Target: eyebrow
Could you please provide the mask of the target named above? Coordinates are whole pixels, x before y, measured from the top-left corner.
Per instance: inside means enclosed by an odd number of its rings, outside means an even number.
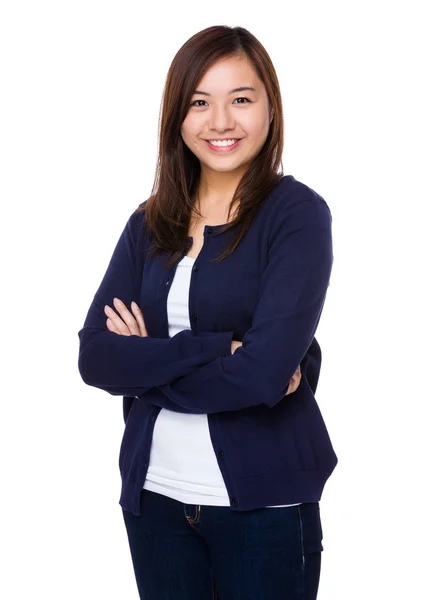
[[[228,92],[228,95],[230,95],[237,92],[248,91],[256,91],[255,87],[243,86],[245,87],[241,87],[235,88]],[[193,95],[197,95],[211,96],[211,94],[205,92],[200,90],[194,90]]]

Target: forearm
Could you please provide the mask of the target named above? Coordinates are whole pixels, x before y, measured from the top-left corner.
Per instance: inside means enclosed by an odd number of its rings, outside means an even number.
[[[198,337],[190,330],[184,330],[171,338],[159,338],[118,335],[109,331],[85,327],[78,333],[81,341],[78,362],[78,368],[82,378],[86,384],[100,388],[114,395],[140,396],[152,388],[170,383],[221,356],[230,355],[233,332],[206,333]]]

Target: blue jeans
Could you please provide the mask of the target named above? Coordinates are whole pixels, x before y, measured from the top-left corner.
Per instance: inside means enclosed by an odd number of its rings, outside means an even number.
[[[279,508],[264,508],[241,512],[232,511],[228,506],[201,506],[183,503],[160,494],[143,489],[140,500],[141,515],[136,516],[122,509],[140,600],[316,600],[321,566],[322,534],[319,502]]]

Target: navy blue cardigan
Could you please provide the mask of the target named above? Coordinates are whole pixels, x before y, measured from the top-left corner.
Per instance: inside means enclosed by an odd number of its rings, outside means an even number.
[[[232,255],[218,264],[211,262],[233,237],[237,226],[220,233],[221,225],[205,225],[203,246],[193,266],[189,294],[190,330],[183,330],[170,339],[168,330],[167,297],[178,264],[166,268],[166,252],[156,257],[147,254],[151,236],[145,228],[145,212],[134,212],[127,221],[88,312],[79,336],[78,368],[84,383],[123,397],[125,428],[119,455],[122,486],[119,504],[127,511],[139,516],[139,499],[148,468],[154,424],[162,407],[177,412],[207,414],[212,443],[229,496],[231,509],[240,511],[272,505],[319,501],[325,484],[338,462],[315,396],[321,363],[321,350],[315,336],[327,293],[333,261],[330,208],[321,196],[291,175],[282,177],[262,204],[250,228]],[[107,303],[112,309],[115,295],[129,308],[133,299],[141,307],[148,333],[147,337],[118,335],[107,329],[104,307]],[[302,372],[301,384],[293,394],[285,395],[290,381],[299,364]],[[232,339],[242,341],[242,345],[231,355]]]

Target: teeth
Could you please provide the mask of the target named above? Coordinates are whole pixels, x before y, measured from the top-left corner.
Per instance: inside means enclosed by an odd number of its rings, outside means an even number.
[[[234,144],[237,140],[238,139],[233,139],[229,140],[225,140],[221,141],[217,140],[209,140],[209,141],[212,145],[219,146],[229,146]]]

